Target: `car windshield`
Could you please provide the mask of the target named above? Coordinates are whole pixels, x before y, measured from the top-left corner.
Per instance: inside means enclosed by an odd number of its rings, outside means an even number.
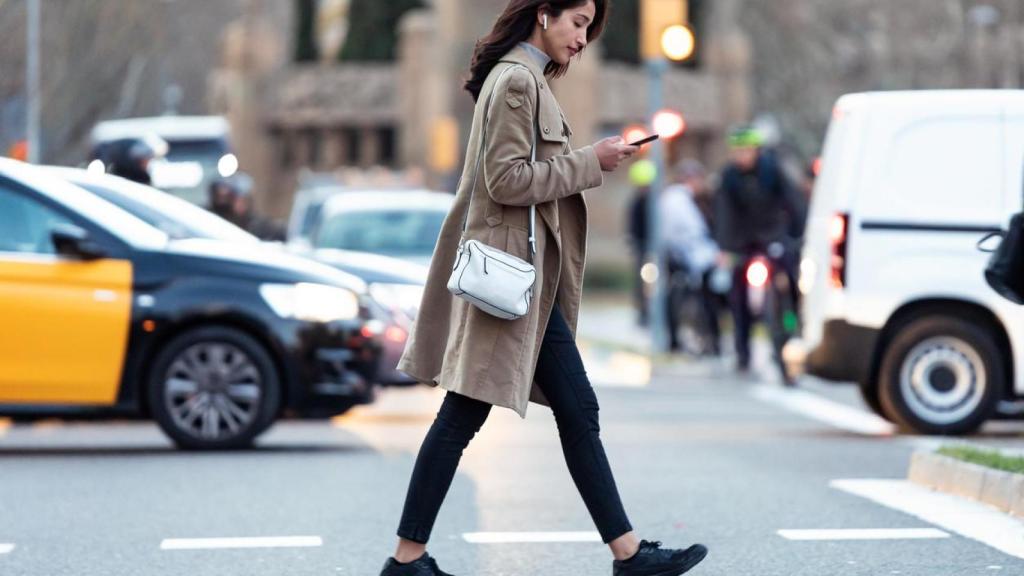
[[[87,190],[164,232],[172,239],[208,239],[235,242],[258,242],[255,237],[238,227],[197,206],[154,189],[138,185],[131,185],[132,190],[119,190],[92,182],[75,182],[78,186]]]
[[[438,210],[381,209],[372,210],[344,211],[333,214],[323,221],[314,239],[314,246],[318,248],[329,248],[367,252],[399,257],[431,256],[447,212]]]

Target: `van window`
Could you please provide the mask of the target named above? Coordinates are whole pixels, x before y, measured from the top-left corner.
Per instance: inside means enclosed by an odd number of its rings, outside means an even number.
[[[909,125],[894,134],[891,145],[885,154],[877,185],[869,187],[861,207],[862,217],[912,222],[987,223],[1001,220],[1003,165],[1001,145],[1001,125],[999,117],[965,116],[957,118],[929,119]]]

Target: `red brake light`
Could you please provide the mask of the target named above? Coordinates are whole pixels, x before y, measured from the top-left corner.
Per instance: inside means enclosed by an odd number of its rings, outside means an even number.
[[[751,262],[748,267],[746,273],[746,278],[749,286],[756,288],[761,288],[766,285],[769,275],[768,267],[765,261],[759,258]]]
[[[845,215],[839,214],[834,215],[830,224],[829,232],[831,241],[833,245],[844,242],[846,238],[846,233],[847,219]]]
[[[399,327],[395,326],[389,326],[385,331],[385,339],[395,342],[405,342],[407,335],[406,331]]]
[[[830,222],[829,231],[831,251],[831,278],[833,287],[842,289],[846,283],[846,259],[848,243],[848,236],[849,214],[835,214]]]

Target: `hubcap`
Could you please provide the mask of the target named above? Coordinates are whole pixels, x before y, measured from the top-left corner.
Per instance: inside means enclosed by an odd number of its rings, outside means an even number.
[[[900,379],[900,391],[910,410],[921,419],[936,425],[948,425],[965,419],[979,407],[988,384],[984,363],[976,350],[965,341],[952,337],[936,337],[921,342],[908,353],[901,368]]]
[[[262,381],[260,372],[247,354],[231,344],[206,342],[192,345],[177,356],[166,372],[164,386],[164,403],[176,427],[194,437],[206,440],[221,440],[233,437],[249,429],[257,415],[262,397]]]

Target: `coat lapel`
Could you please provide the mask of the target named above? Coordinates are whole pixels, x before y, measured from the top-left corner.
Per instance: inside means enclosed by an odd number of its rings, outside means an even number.
[[[534,113],[539,118],[542,107],[553,107],[558,111],[564,123],[564,117],[558,104],[547,85],[547,81],[543,71],[535,59],[521,46],[517,45],[499,61],[521,65],[527,68],[534,77],[538,87],[542,86],[546,88],[538,90],[538,108]],[[559,254],[561,254],[562,245],[559,231],[557,202],[550,202],[537,205],[537,212],[553,235]],[[539,142],[540,137],[535,124],[535,140]]]

